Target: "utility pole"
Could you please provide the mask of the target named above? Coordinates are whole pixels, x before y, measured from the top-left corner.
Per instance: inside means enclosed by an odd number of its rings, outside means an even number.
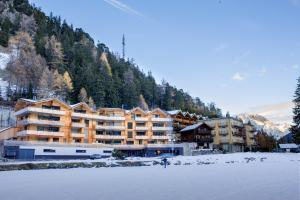
[[[125,36],[123,33],[122,40],[122,57],[125,61]]]

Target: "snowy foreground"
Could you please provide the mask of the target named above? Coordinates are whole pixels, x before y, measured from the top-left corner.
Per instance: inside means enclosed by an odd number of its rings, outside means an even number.
[[[190,157],[178,157],[171,159],[171,165],[164,169],[161,165],[138,167],[89,168],[45,170],[13,171],[5,172],[0,172],[0,200],[39,200],[49,200],[95,200],[99,199],[108,200],[152,200],[156,199],[161,200],[241,200],[252,200],[256,199],[263,200],[300,200],[300,154],[254,153],[235,153],[237,154],[214,155],[210,155]],[[159,159],[147,158],[132,158],[131,160],[151,161]],[[107,158],[106,162],[114,162]]]

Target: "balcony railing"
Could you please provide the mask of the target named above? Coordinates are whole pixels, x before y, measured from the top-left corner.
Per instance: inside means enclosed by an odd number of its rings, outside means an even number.
[[[124,121],[125,119],[125,117],[119,116],[107,116],[92,114],[77,113],[73,112],[75,113],[72,113],[72,117],[83,118],[93,119],[105,121]]]
[[[135,121],[140,122],[144,122],[148,121],[148,118],[144,117],[135,117]]]
[[[140,140],[145,140],[149,139],[149,136],[145,136],[147,135],[143,136],[135,136],[135,139]]]
[[[71,137],[76,138],[84,138],[85,136],[85,134],[79,133],[71,133]]]
[[[95,135],[95,138],[98,139],[102,139],[106,140],[104,139],[111,140],[116,139],[120,140],[125,139],[125,136],[117,135]]]
[[[171,131],[174,129],[171,127],[152,127],[152,131]]]
[[[172,119],[170,118],[158,118],[152,117],[151,120],[153,122],[172,122]]]
[[[152,136],[151,139],[156,140],[167,140],[171,138],[168,136]]]
[[[102,125],[98,125],[97,124],[96,129],[101,130],[125,130],[125,126],[108,126]]]
[[[56,115],[65,115],[66,112],[65,111],[57,110],[48,109],[37,107],[27,107],[25,108],[24,108],[16,112],[15,113],[16,116],[24,114],[29,112],[44,113]]]
[[[244,143],[244,139],[241,137],[233,137],[232,139],[233,143]]]
[[[72,122],[72,127],[83,128],[86,126],[85,123],[76,123]]]
[[[17,136],[28,136],[32,135],[41,136],[51,136],[60,137],[64,137],[64,133],[62,132],[55,132],[41,131],[27,130],[23,130],[25,131],[21,131],[17,132]]]
[[[142,126],[136,126],[135,129],[137,131],[148,131],[146,130],[150,129],[150,127]]]
[[[17,122],[17,125],[23,125],[34,124],[41,125],[56,126],[64,126],[64,123],[59,121],[47,120],[31,119],[30,118],[28,119],[21,120]]]

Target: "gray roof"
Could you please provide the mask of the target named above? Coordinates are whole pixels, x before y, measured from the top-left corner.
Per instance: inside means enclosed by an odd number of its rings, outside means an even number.
[[[183,132],[196,129],[197,128],[204,123],[196,123],[198,124],[191,125],[186,127],[179,132]]]
[[[295,143],[291,143],[289,144],[279,144],[279,147],[283,149],[289,149],[294,148],[298,148],[298,147]]]

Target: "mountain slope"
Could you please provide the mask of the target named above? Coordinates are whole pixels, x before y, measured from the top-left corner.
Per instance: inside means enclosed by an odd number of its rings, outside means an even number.
[[[60,17],[51,15],[47,16],[41,9],[29,4],[28,0],[6,0],[0,2],[0,45],[11,50],[12,44],[26,43],[23,47],[30,50],[21,51],[24,57],[9,66],[17,65],[18,71],[6,70],[12,78],[10,85],[15,86],[15,90],[10,92],[10,99],[15,100],[21,97],[30,98],[36,97],[42,91],[55,90],[47,86],[59,85],[55,88],[63,88],[63,82],[57,74],[63,75],[67,71],[73,84],[71,89],[67,90],[61,89],[62,92],[56,92],[57,96],[62,99],[71,103],[75,103],[79,101],[78,97],[81,90],[85,89],[87,93],[88,99],[92,98],[97,107],[122,107],[128,109],[139,105],[139,97],[142,96],[150,108],[160,107],[165,110],[169,110],[180,109],[210,117],[216,117],[222,115],[221,110],[216,107],[213,103],[207,104],[203,103],[199,98],[194,98],[186,92],[171,85],[167,82],[157,83],[151,73],[144,73],[132,59],[126,58],[121,58],[118,54],[113,52],[103,43],[95,43],[93,39],[90,35],[80,28],[75,28]],[[44,80],[52,80],[55,75],[57,82],[62,84],[49,84],[37,79],[37,77],[43,77],[47,76]],[[31,71],[40,71],[40,74],[27,74]],[[25,63],[39,63],[40,65],[33,66]],[[51,72],[45,72],[46,68]],[[35,66],[38,70],[34,70]]]
[[[245,123],[248,123],[249,121],[255,126],[258,131],[261,130],[267,133],[268,135],[273,136],[277,139],[278,139],[285,135],[289,133],[289,130],[290,124],[286,123],[280,123],[282,124],[272,122],[265,117],[261,115],[255,114],[250,114],[244,113],[237,116]]]

